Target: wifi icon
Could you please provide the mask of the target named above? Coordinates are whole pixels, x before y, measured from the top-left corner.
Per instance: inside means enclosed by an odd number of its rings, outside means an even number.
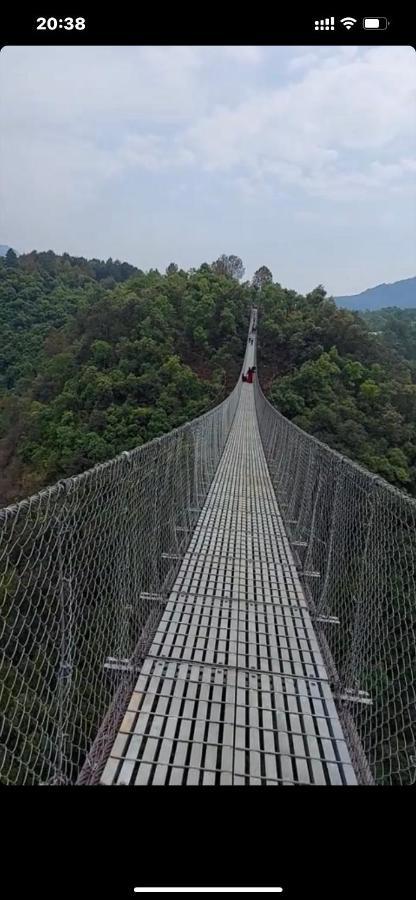
[[[341,24],[348,30],[349,30],[356,24],[357,20],[351,17],[344,17],[344,18],[340,20]]]

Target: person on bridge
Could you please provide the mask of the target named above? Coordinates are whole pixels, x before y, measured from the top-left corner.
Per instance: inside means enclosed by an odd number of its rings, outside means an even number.
[[[243,382],[247,382],[247,378],[245,374],[243,372],[242,376],[242,380]]]

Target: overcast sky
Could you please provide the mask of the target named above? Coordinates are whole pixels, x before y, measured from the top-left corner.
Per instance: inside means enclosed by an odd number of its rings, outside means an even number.
[[[221,47],[8,47],[0,53],[1,186],[0,243],[10,244],[19,252],[50,249],[88,257],[119,258],[143,268],[164,268],[172,260],[185,268],[210,262],[222,253],[241,255],[249,277],[263,263],[270,267],[276,280],[303,293],[322,282],[332,295],[354,293],[378,283],[416,275],[416,54],[411,48]]]

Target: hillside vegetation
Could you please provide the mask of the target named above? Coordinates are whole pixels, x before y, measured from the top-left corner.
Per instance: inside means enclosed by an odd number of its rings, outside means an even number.
[[[401,309],[395,307],[360,313],[370,331],[379,336],[386,345],[410,362],[416,367],[416,309]]]
[[[0,261],[0,461],[1,467],[0,502],[4,505],[64,476],[71,475],[147,441],[195,417],[222,400],[237,378],[241,365],[249,319],[248,294],[235,278],[215,273],[208,265],[188,274],[171,265],[166,276],[152,270],[146,274],[125,264],[34,253],[15,259],[12,266]]]
[[[349,456],[401,488],[416,494],[416,383],[414,367],[380,337],[372,334],[363,319],[357,314],[337,308],[333,300],[327,297],[323,288],[319,287],[305,297],[270,284],[261,291],[261,312],[259,328],[259,365],[270,400],[285,415],[332,447]]]
[[[414,342],[407,320],[392,316],[389,327],[342,309],[319,287],[305,297],[281,287],[264,265],[250,282],[241,282],[245,271],[238,257],[225,257],[185,273],[172,262],[164,275],[154,270],[146,273],[126,263],[95,260],[35,252],[18,257],[11,251],[0,263],[0,505],[5,505],[67,475],[72,475],[145,442],[197,416],[222,400],[233,386],[241,368],[251,303],[259,305],[259,377],[272,403],[304,429],[404,489],[416,495],[416,390]]]

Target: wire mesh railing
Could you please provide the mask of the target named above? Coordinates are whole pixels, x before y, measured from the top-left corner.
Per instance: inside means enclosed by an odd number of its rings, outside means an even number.
[[[320,641],[331,677],[333,690],[357,773],[363,783],[412,784],[416,781],[416,501],[328,447],[290,422],[271,405],[256,382],[255,387],[256,407],[262,441],[274,485],[298,563]]]
[[[76,477],[69,478],[0,512],[0,782],[8,784],[62,783],[89,782],[100,763],[134,681],[140,656],[162,613],[163,604],[215,472],[237,408],[242,380],[222,404],[190,423]]]

